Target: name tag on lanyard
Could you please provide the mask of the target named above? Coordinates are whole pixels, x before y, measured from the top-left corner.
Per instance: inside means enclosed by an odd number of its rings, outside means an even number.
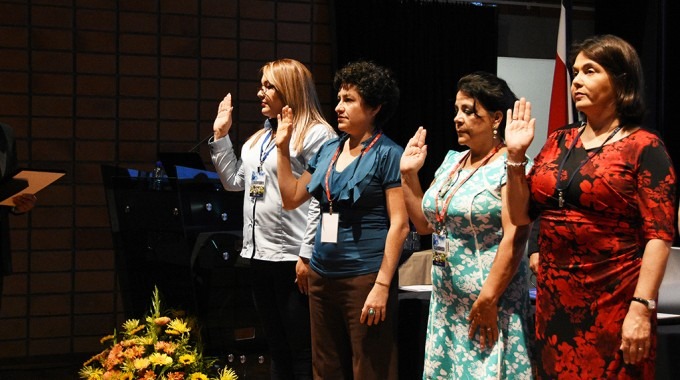
[[[322,213],[321,232],[321,241],[325,243],[337,243],[337,236],[339,225],[339,215],[336,211],[336,213]]]
[[[251,173],[251,185],[249,191],[249,195],[254,198],[263,198],[265,193],[266,175],[263,169],[264,163],[269,154],[275,147],[272,130],[270,127],[260,147],[260,154],[259,158],[260,164],[257,169],[257,170]]]
[[[446,266],[448,251],[448,240],[446,234],[436,233],[432,233],[432,251],[433,265],[442,267]]]
[[[251,184],[249,194],[251,197],[260,199],[264,197],[266,181],[266,173],[258,171],[251,172]]]

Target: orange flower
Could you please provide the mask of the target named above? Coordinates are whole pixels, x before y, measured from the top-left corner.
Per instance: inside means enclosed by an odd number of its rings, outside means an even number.
[[[165,316],[157,318],[154,321],[155,324],[159,326],[164,326],[168,324],[171,320],[169,317]]]

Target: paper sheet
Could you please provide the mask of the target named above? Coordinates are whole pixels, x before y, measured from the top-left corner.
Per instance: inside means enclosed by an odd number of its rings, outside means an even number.
[[[21,170],[15,175],[13,177],[10,181],[19,181],[23,180],[28,182],[28,186],[15,193],[8,195],[5,199],[0,202],[0,205],[8,206],[12,207],[15,206],[14,202],[12,198],[17,195],[26,193],[27,194],[35,194],[66,174],[64,172],[31,170]]]

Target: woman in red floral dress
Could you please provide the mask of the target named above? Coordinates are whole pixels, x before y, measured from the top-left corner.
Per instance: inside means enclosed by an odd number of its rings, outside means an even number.
[[[641,65],[636,52],[629,44],[616,36],[604,35],[590,38],[572,48],[573,81],[570,89],[576,108],[586,117],[584,122],[566,126],[552,133],[536,158],[528,177],[519,165],[533,137],[535,120],[531,118],[531,105],[522,98],[508,114],[508,119],[514,119],[507,128],[509,213],[514,224],[524,225],[538,218],[540,224],[536,314],[536,346],[538,379],[653,379],[656,353],[656,313],[655,306],[674,234],[675,173],[663,142],[655,133],[641,127],[644,112]]]

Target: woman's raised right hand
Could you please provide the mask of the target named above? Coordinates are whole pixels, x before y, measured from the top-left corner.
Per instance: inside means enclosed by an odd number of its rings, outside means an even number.
[[[287,105],[282,108],[281,114],[277,114],[278,127],[276,133],[276,137],[275,141],[277,148],[283,148],[287,150],[294,131],[293,120],[293,109]]]
[[[218,112],[215,120],[213,125],[214,139],[215,141],[227,135],[228,134],[232,124],[232,113],[233,109],[231,95],[229,92],[220,103],[218,107]]]
[[[418,172],[423,167],[427,153],[427,145],[425,144],[426,130],[421,126],[414,135],[408,142],[405,148],[400,161],[400,169],[401,173],[407,173]]]
[[[536,119],[531,117],[531,103],[522,98],[515,102],[513,110],[507,110],[505,137],[505,141],[508,151],[509,157],[514,156],[521,158],[518,162],[524,161],[524,156],[534,137],[535,125]]]

